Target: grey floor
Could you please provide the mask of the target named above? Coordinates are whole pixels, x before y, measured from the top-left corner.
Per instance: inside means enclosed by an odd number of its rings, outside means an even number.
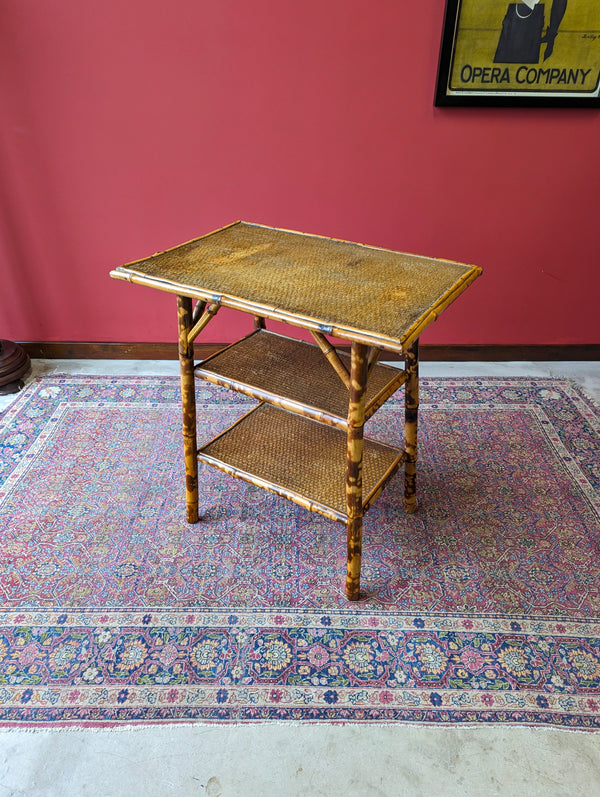
[[[266,724],[240,727],[203,725],[162,727],[116,731],[0,731],[0,797],[130,796],[161,797],[196,795],[232,797],[353,795],[369,797],[373,795],[516,796],[600,795],[600,734],[512,727],[437,728],[402,726],[315,726]],[[565,376],[575,379],[600,405],[600,363],[509,362],[505,363],[422,363],[422,376]],[[33,363],[32,375],[62,373],[177,374],[177,363],[161,361],[37,361]],[[0,411],[11,400],[0,396]]]

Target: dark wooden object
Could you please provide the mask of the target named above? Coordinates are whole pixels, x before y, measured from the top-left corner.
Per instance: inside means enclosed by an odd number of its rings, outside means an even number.
[[[29,356],[21,346],[9,340],[0,339],[0,395],[5,395],[17,392],[22,388],[24,384],[22,378],[30,369],[30,360]]]
[[[359,600],[363,516],[397,469],[405,463],[405,508],[408,513],[416,510],[417,421],[418,417],[418,341],[421,333],[482,271],[474,267],[239,222],[195,241],[112,271],[111,276],[177,294],[186,486],[187,520],[191,523],[198,521],[198,460],[345,524],[348,534],[346,592],[348,599]],[[209,443],[197,449],[194,376],[257,398],[259,405]],[[253,315],[255,332],[194,366],[194,340],[223,305]],[[395,448],[364,437],[364,423],[404,383],[405,387],[405,433],[402,447]],[[267,331],[264,319],[276,319],[311,331],[315,345]],[[385,350],[405,360],[404,371],[376,362]],[[335,349],[326,335],[351,341],[350,355]]]

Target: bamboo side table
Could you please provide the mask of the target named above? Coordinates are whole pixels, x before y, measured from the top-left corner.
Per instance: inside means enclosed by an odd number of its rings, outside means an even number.
[[[420,334],[481,272],[481,268],[242,222],[237,222],[198,239],[113,270],[112,277],[174,293],[177,297],[186,487],[187,521],[198,522],[198,460],[259,486],[348,526],[346,593],[349,600],[359,600],[363,516],[401,464],[405,471],[404,504],[406,512],[416,511],[416,483],[418,400],[418,343]],[[195,377],[257,398],[260,404],[215,439],[198,450],[196,432]],[[254,315],[254,332],[196,365],[193,342],[222,306]],[[405,387],[405,439],[400,449],[364,437],[364,423],[403,383]],[[264,319],[275,319],[310,331],[315,343],[308,343],[268,331]],[[382,349],[404,356],[403,371],[377,362]],[[336,351],[325,336],[330,335],[352,342],[350,355]]]

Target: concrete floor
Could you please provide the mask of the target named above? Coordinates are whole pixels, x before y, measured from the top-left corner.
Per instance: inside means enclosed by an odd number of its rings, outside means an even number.
[[[514,727],[502,727],[322,726],[264,724],[248,726],[176,726],[114,731],[0,731],[0,797],[77,797],[87,795],[98,797],[161,797],[199,795],[234,797],[347,795],[365,797],[373,795],[452,797],[460,795],[518,797],[578,795],[600,795],[600,734]],[[600,405],[600,363],[425,363],[421,367],[422,376],[566,376],[576,379]],[[33,362],[33,374],[68,373],[177,374],[177,363],[162,361],[38,361]],[[11,399],[0,398],[0,410]]]

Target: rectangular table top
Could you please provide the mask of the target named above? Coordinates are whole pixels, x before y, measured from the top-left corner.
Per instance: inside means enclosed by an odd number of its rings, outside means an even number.
[[[329,334],[401,353],[482,271],[478,267],[296,232],[282,230],[240,221],[202,237],[155,255],[114,269],[112,277],[211,302]]]

